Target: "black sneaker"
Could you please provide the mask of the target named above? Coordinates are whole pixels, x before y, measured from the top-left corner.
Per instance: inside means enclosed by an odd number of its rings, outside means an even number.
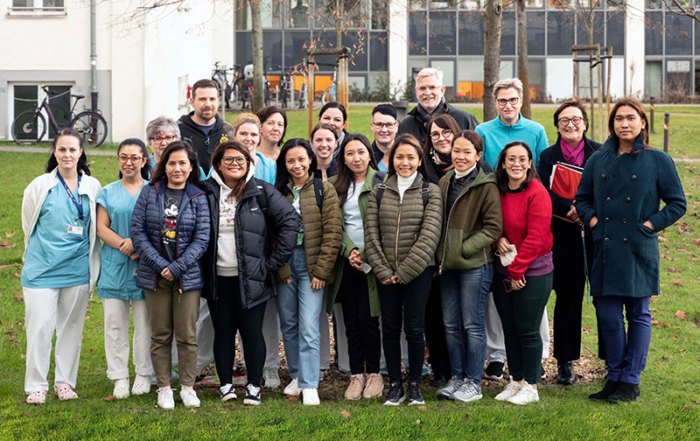
[[[261,391],[260,387],[252,385],[250,383],[246,385],[246,395],[244,399],[243,403],[247,405],[257,405],[261,404]]]
[[[600,401],[605,400],[617,390],[619,382],[613,381],[608,380],[602,390],[596,393],[592,394],[588,396],[589,399],[595,401]]]
[[[503,378],[504,368],[504,362],[493,361],[488,364],[484,374],[485,378],[493,380],[500,380]]]
[[[408,405],[424,405],[425,403],[424,399],[421,392],[421,386],[419,382],[409,382],[407,392],[408,390]]]
[[[406,398],[403,387],[402,383],[397,381],[390,383],[390,389],[388,393],[384,402],[384,406],[397,406],[401,404]]]

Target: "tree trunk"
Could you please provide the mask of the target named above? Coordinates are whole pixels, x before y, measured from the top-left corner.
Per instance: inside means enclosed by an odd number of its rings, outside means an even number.
[[[498,114],[493,93],[493,88],[499,78],[500,66],[500,54],[502,19],[502,0],[486,0],[484,10],[485,19],[484,26],[484,81],[483,104],[483,121],[488,121],[496,118]]]
[[[264,106],[264,85],[263,76],[264,72],[263,57],[263,37],[260,6],[260,0],[248,0],[251,12],[252,30],[252,59],[254,67],[253,82],[254,91],[253,100],[253,112],[256,112]]]
[[[517,31],[518,45],[517,44],[518,67],[518,75],[523,85],[523,93],[521,113],[526,118],[531,119],[530,92],[529,84],[528,61],[527,38],[527,24],[525,0],[517,0],[516,5]]]

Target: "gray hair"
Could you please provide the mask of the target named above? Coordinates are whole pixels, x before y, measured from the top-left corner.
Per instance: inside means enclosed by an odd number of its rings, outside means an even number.
[[[416,77],[416,84],[422,79],[431,76],[435,76],[441,85],[443,84],[443,72],[434,68],[427,67],[420,70]]]
[[[505,89],[512,88],[516,89],[520,97],[524,96],[523,95],[523,85],[521,81],[517,78],[509,78],[511,79],[506,79],[498,81],[494,86],[493,93],[494,97],[498,97],[498,92]]]
[[[161,133],[174,135],[178,140],[181,138],[179,127],[177,123],[174,119],[161,115],[149,122],[146,129],[147,140],[151,140],[154,136]]]

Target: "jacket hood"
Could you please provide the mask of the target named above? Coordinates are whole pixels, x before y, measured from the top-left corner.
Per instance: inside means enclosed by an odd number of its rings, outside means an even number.
[[[194,115],[194,111],[192,111],[188,114],[183,115],[178,119],[178,123],[179,122],[193,130],[197,130],[201,132],[201,130],[197,124],[190,118]],[[220,131],[223,125],[223,121],[217,113],[215,116],[215,121],[213,131]]]

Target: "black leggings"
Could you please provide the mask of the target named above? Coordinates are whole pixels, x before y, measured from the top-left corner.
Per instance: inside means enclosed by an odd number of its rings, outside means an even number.
[[[262,326],[266,303],[264,302],[250,309],[242,310],[241,305],[239,278],[217,276],[217,301],[208,301],[215,333],[214,342],[214,355],[217,373],[222,385],[232,384],[233,366],[235,359],[235,341],[236,333],[240,330],[243,345],[245,349],[244,354],[248,383],[259,387],[266,354],[266,348],[262,332]]]

